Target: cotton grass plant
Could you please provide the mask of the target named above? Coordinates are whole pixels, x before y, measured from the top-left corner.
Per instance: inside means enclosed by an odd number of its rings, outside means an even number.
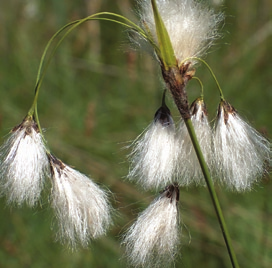
[[[151,205],[142,212],[121,238],[128,263],[135,267],[165,267],[173,265],[181,243],[180,211],[178,206],[181,187],[195,185],[206,185],[209,192],[233,267],[239,267],[214,186],[216,182],[238,192],[252,189],[253,185],[264,174],[271,163],[271,143],[243,120],[236,111],[225,99],[221,88],[212,70],[202,58],[220,35],[219,28],[223,18],[222,13],[217,13],[202,2],[191,0],[146,0],[138,2],[138,15],[139,21],[135,23],[120,15],[108,12],[101,12],[67,24],[60,29],[49,41],[42,56],[36,81],[34,101],[23,122],[13,129],[10,137],[1,148],[0,179],[1,194],[5,195],[9,204],[21,205],[25,202],[31,207],[38,203],[45,179],[48,177],[53,186],[49,200],[54,212],[58,229],[57,238],[74,250],[79,244],[86,248],[91,240],[105,234],[111,223],[111,207],[108,200],[108,193],[85,175],[65,164],[52,154],[46,141],[39,121],[37,105],[40,88],[50,62],[59,46],[72,31],[85,22],[95,20],[102,20],[117,23],[127,28],[130,40],[141,50],[147,50],[152,53],[160,67],[166,90],[163,95],[162,102],[151,123],[132,145],[132,151],[129,156],[131,166],[128,175],[128,179],[138,184],[145,190],[161,191]],[[212,128],[205,103],[203,89],[198,98],[190,105],[187,96],[186,86],[195,76],[197,66],[202,63],[208,68],[216,82],[219,93],[219,109]],[[177,127],[165,100],[165,94],[170,94],[181,116]]]

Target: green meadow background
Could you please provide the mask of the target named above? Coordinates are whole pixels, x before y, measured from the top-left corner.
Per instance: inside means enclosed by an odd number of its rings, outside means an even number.
[[[41,203],[36,209],[7,207],[4,198],[0,198],[0,267],[15,268],[20,267],[42,268],[77,267],[112,268],[127,267],[122,257],[123,250],[120,246],[120,238],[136,217],[155,197],[156,193],[144,192],[124,179],[128,171],[127,155],[129,151],[126,147],[147,127],[159,105],[163,89],[160,72],[156,63],[149,55],[131,50],[126,35],[125,29],[118,25],[107,22],[88,22],[75,30],[62,44],[51,63],[42,85],[39,103],[39,116],[47,140],[52,152],[66,163],[91,176],[93,180],[111,190],[112,194],[111,201],[117,211],[114,216],[114,224],[106,236],[92,242],[88,249],[79,249],[73,253],[56,241],[53,217],[49,202],[50,184],[46,184]],[[100,11],[115,12],[133,18],[132,11],[135,1],[88,0],[46,0],[10,0],[0,2],[0,136],[2,145],[10,129],[21,122],[31,105],[34,92],[34,86],[40,58],[47,42],[54,33],[66,23]],[[221,1],[212,1],[216,9],[225,11],[226,17],[222,31],[223,35],[205,58],[214,71],[221,85],[226,99],[258,130],[271,138],[272,128],[271,116],[272,112],[272,0],[252,1]],[[253,268],[270,268],[272,264],[272,185],[268,175],[248,193],[238,194],[216,187],[240,267]],[[231,266],[218,223],[206,187],[181,188],[180,205],[183,232],[181,252],[175,267],[227,268]],[[214,118],[219,98],[215,82],[205,67],[199,66],[196,74],[204,83],[205,96],[211,122]],[[200,93],[199,85],[193,80],[188,87],[189,100],[193,101]],[[177,122],[180,118],[169,96],[168,103]]]

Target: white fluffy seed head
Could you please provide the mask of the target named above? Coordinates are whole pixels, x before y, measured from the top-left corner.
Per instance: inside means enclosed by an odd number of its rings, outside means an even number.
[[[31,119],[26,118],[22,123],[13,129],[11,135],[7,141],[2,145],[0,153],[1,160],[0,167],[0,190],[2,197],[4,194],[7,198],[7,203],[13,203],[20,206],[24,201],[31,207],[36,204],[40,196],[43,186],[45,177],[49,175],[49,163],[42,137],[38,130],[37,124]]]
[[[180,235],[179,216],[177,204],[179,196],[178,185],[169,185],[157,199],[155,199],[151,205],[139,215],[136,221],[128,230],[124,236],[123,243],[125,247],[125,254],[128,261],[132,266],[137,267],[153,268],[160,267],[167,267],[174,262],[174,259],[177,254],[180,241]]]
[[[52,192],[52,206],[56,215],[57,222],[59,230],[57,237],[62,243],[67,244],[70,248],[75,249],[79,243],[84,247],[87,247],[90,240],[105,234],[111,223],[111,209],[106,192],[99,187],[87,177],[79,172],[66,165],[51,155],[50,159],[52,174],[53,185]]]
[[[154,189],[163,188],[168,184],[172,182],[176,159],[175,134],[175,126],[169,110],[167,107],[161,107],[156,113],[154,121],[146,130],[132,145],[133,149],[129,156],[131,164],[130,170],[128,176],[130,180],[134,181],[145,189]]]
[[[201,168],[185,123],[181,120],[180,126],[177,132],[177,146],[179,150],[177,169],[178,178],[180,185],[187,186],[193,183],[200,185],[205,185],[205,180]],[[209,167],[213,166],[212,165],[212,133],[210,125],[208,121],[207,112],[204,101],[201,99],[196,99],[192,104],[190,110],[191,114],[191,118],[199,144],[206,162]]]
[[[265,171],[265,166],[271,163],[271,146],[269,141],[244,121],[240,117],[235,110],[229,103],[222,101],[219,106],[216,125],[213,138],[214,148],[215,174],[218,180],[229,188],[240,191],[250,190],[253,183],[257,181],[262,176]]]
[[[222,13],[217,14],[202,2],[194,0],[157,0],[157,4],[159,12],[168,32],[174,51],[174,52],[179,64],[184,60],[190,57],[201,57],[212,44],[215,39],[219,37],[218,30],[218,26],[224,17]],[[151,33],[156,43],[157,42],[156,33],[156,29],[153,12],[150,0],[141,0],[139,3],[140,9],[138,13],[140,18],[141,26],[144,30]],[[136,44],[142,45],[142,40],[135,39]]]

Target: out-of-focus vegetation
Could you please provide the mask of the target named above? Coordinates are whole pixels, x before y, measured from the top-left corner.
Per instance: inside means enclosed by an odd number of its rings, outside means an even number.
[[[117,211],[115,222],[108,235],[93,242],[88,249],[80,249],[73,254],[54,241],[54,233],[52,229],[52,212],[47,202],[50,189],[48,184],[41,206],[37,209],[6,207],[4,197],[0,201],[0,267],[16,268],[21,267],[90,267],[101,268],[127,267],[122,258],[122,249],[120,245],[120,236],[136,217],[138,212],[145,208],[154,197],[153,193],[144,193],[124,180],[128,167],[126,160],[127,150],[123,150],[150,122],[159,104],[163,88],[160,79],[160,73],[155,63],[149,56],[129,50],[124,31],[120,26],[106,22],[90,22],[81,26],[70,35],[61,46],[50,66],[41,89],[39,104],[40,120],[52,152],[61,159],[110,189],[113,193],[112,202]],[[36,74],[40,58],[47,41],[60,27],[72,20],[84,17],[99,11],[111,11],[132,17],[131,9],[134,1],[81,0],[75,1],[10,0],[0,2],[0,124],[1,144],[11,128],[20,122],[26,114],[32,101]],[[272,66],[271,62],[272,32],[272,2],[268,0],[257,1],[232,0],[222,3],[226,16],[223,35],[206,59],[215,72],[227,99],[256,128],[270,137],[272,132],[271,116],[272,112]],[[271,182],[267,177],[249,193],[239,194],[228,192],[221,187],[217,190],[240,266],[270,268],[272,261],[272,214]],[[183,224],[183,237],[181,254],[175,267],[193,267],[222,268],[231,266],[217,220],[206,188],[181,189],[180,207]],[[201,66],[196,72],[204,83],[206,99],[211,119],[213,119],[219,99],[215,84],[207,70]],[[193,80],[187,89],[191,102],[199,93],[199,86]],[[178,115],[169,97],[168,101],[177,121]]]

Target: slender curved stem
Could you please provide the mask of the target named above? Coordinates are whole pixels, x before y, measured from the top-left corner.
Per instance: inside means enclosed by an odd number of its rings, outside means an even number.
[[[239,264],[238,264],[236,256],[232,246],[231,239],[224,218],[213,184],[208,167],[206,163],[197,138],[196,135],[191,119],[185,119],[185,123],[192,141],[194,148],[196,153],[207,185],[212,201],[221,229],[227,248],[231,261],[233,268],[239,268]]]
[[[190,60],[197,60],[203,63],[208,69],[215,81],[220,94],[220,99],[224,101],[225,100],[224,97],[223,92],[219,83],[213,71],[209,65],[206,61],[200,58],[196,57],[190,57],[185,59],[178,65],[181,66],[187,61]]]
[[[37,105],[39,93],[42,82],[47,70],[50,63],[57,49],[70,32],[78,26],[82,24],[87,21],[94,20],[102,20],[114,22],[126,27],[138,33],[144,37],[142,38],[148,39],[152,43],[153,41],[150,36],[147,36],[143,29],[142,29],[137,25],[130,20],[120,15],[114,13],[108,12],[100,12],[79,20],[76,20],[67,24],[57,31],[51,38],[48,42],[45,48],[41,58],[38,70],[35,87],[35,94],[33,102],[28,112],[28,116],[32,117],[34,116],[41,134],[44,140],[38,116]],[[57,44],[55,46],[51,52],[47,61],[45,62],[46,57],[49,49],[51,47],[52,43],[58,36],[64,32],[68,28],[69,28],[64,34]],[[116,19],[109,18],[105,17],[99,17],[104,15],[111,16]]]
[[[204,97],[204,87],[202,82],[198,77],[195,76],[191,78],[197,80],[201,88],[201,93],[200,96],[202,100]]]

